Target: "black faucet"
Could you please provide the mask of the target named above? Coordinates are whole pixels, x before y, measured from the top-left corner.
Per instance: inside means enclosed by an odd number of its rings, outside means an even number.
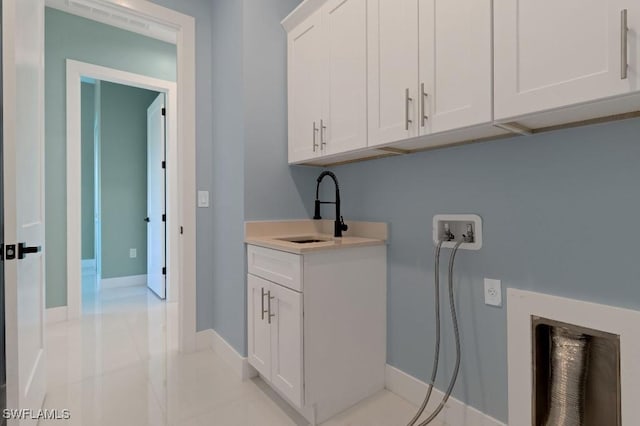
[[[348,226],[345,224],[340,212],[340,198],[339,185],[335,174],[329,171],[323,171],[317,179],[317,184],[315,204],[315,209],[314,220],[318,220],[322,219],[320,212],[320,204],[335,204],[336,208],[336,216],[334,226],[334,237],[342,237],[342,232],[348,230]],[[335,202],[319,201],[319,187],[321,182],[327,175],[333,179],[335,186]]]

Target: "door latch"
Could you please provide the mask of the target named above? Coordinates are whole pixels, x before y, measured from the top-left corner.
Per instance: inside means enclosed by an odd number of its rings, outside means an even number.
[[[5,248],[5,260],[12,260],[16,259],[16,247],[15,243],[10,245],[6,245]]]

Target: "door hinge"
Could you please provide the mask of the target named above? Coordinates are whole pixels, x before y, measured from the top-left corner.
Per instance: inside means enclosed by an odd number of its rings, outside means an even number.
[[[162,275],[166,275],[166,267],[163,267],[162,270]]]
[[[166,116],[166,108],[163,107],[161,111],[162,116]]]
[[[16,258],[16,246],[15,244],[12,244],[4,246],[5,250],[5,254],[4,259],[7,260],[15,260]]]
[[[165,169],[166,169],[166,161],[162,161],[162,168]]]
[[[184,234],[184,227],[182,226],[180,226],[180,234]]]
[[[162,222],[166,222],[166,214],[163,214],[162,217]]]

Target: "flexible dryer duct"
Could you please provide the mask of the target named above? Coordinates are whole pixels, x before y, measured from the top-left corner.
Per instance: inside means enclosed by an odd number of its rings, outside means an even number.
[[[586,374],[588,366],[589,340],[587,336],[583,334],[572,332],[562,327],[553,327],[552,332],[551,343],[551,372],[550,403],[546,426],[582,426],[584,422],[584,403]]]

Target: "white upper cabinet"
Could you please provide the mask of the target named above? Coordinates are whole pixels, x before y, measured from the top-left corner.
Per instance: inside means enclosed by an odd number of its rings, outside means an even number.
[[[324,35],[326,54],[323,86],[325,95],[325,99],[321,121],[321,141],[323,154],[335,154],[367,146],[367,43],[366,0],[330,0],[324,7],[323,17]]]
[[[320,154],[321,142],[320,137],[323,99],[325,95],[322,83],[324,77],[324,69],[323,62],[325,47],[322,25],[322,15],[319,10],[288,34],[288,90],[289,124],[289,162],[296,162],[310,159]]]
[[[495,117],[500,120],[592,101],[637,91],[640,87],[638,36],[640,29],[640,1],[632,0],[502,0],[494,2],[495,78]],[[628,31],[624,26],[625,13],[627,18]]]
[[[420,86],[418,92],[418,105],[420,134],[437,133],[479,124],[492,122],[492,29],[491,25],[492,15],[491,0],[417,0],[419,21],[419,62]]]
[[[289,162],[299,162],[319,156],[333,154],[366,147],[367,143],[367,63],[366,0],[330,0],[291,31],[288,36],[289,90]]]
[[[418,27],[417,0],[368,0],[368,63],[369,81],[368,88],[369,146],[386,144],[418,135],[418,119],[417,115],[418,93]]]

